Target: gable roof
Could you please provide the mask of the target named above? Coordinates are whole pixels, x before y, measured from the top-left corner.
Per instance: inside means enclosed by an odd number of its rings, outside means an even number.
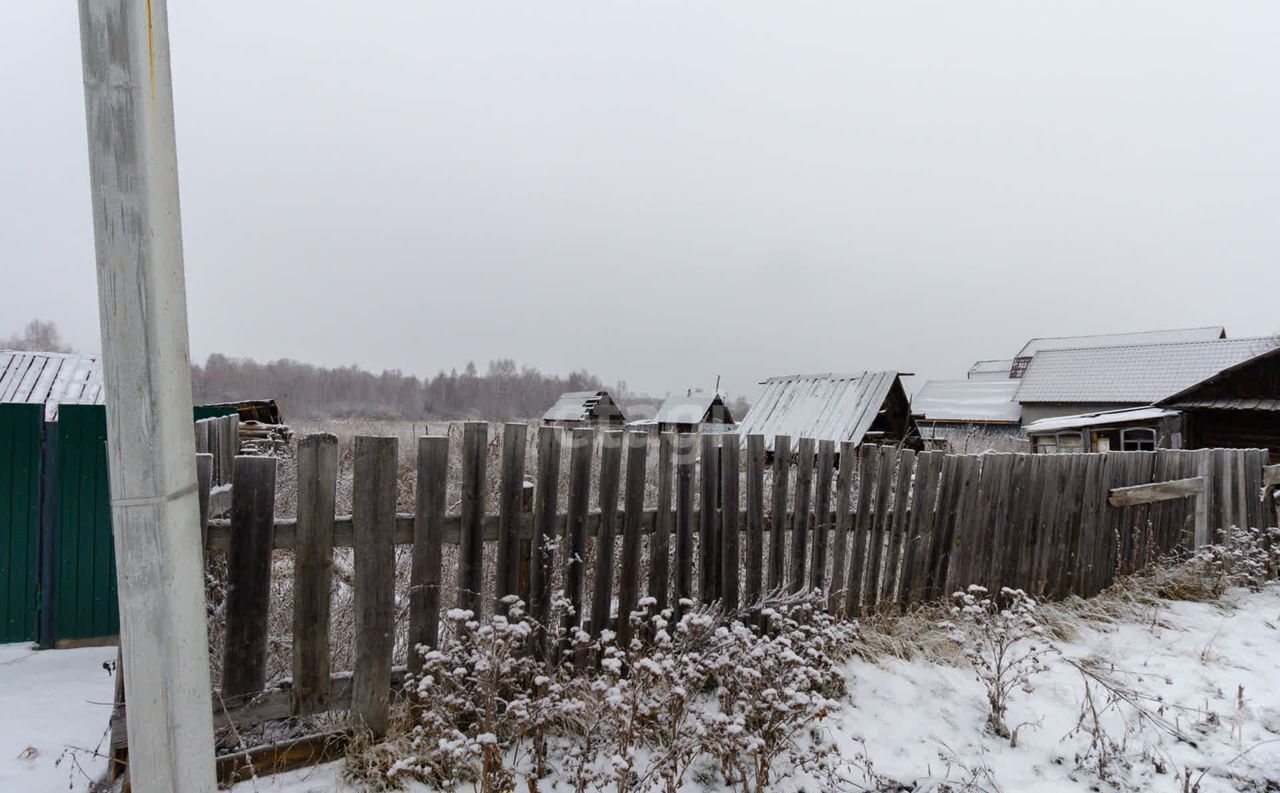
[[[598,391],[564,392],[542,417],[545,421],[585,421],[593,418],[593,413],[597,414],[594,418],[607,419],[615,414],[619,421],[623,420],[623,413],[606,390]]]
[[[934,380],[925,382],[913,399],[911,405],[913,416],[928,421],[953,421],[977,423],[1018,423],[1021,417],[1021,405],[1013,399],[1018,391],[1020,381],[1006,378],[1002,380]]]
[[[103,378],[100,357],[96,355],[27,351],[0,350],[0,403],[45,404],[46,421],[55,421],[59,404],[104,404]]]
[[[1013,359],[998,359],[996,360],[983,360],[975,362],[968,371],[967,376],[968,380],[1009,380]]]
[[[773,377],[763,382],[764,390],[739,423],[737,431],[739,435],[760,434],[765,436],[766,447],[771,449],[775,435],[786,435],[794,439],[804,437],[825,440],[861,442],[899,378],[896,371],[882,371],[857,374],[840,374],[832,373]]]
[[[701,423],[709,417],[719,423],[734,423],[720,395],[711,393],[695,391],[682,395],[668,396],[659,408],[655,419],[658,423],[697,424]],[[718,408],[717,413],[712,413],[713,406]]]
[[[1091,403],[1148,404],[1160,401],[1222,371],[1273,349],[1280,343],[1274,338],[1247,338],[1192,342],[1039,351],[1032,359],[1023,376],[1016,398],[1019,403]]]
[[[1040,337],[1029,340],[1015,357],[1020,358],[1030,357],[1042,351],[1053,350],[1142,345],[1204,341],[1212,341],[1226,338],[1225,326],[1207,326],[1205,327],[1108,334],[1056,337]]]

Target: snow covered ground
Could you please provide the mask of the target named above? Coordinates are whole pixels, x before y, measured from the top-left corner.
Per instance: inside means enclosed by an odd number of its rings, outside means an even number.
[[[0,645],[0,791],[62,791],[87,789],[89,780],[98,778],[105,771],[105,762],[88,751],[67,752],[74,748],[94,750],[102,739],[108,722],[114,690],[114,677],[101,665],[116,658],[115,647],[46,651],[34,651],[30,644]]]
[[[1123,790],[1182,791],[1187,769],[1202,793],[1280,788],[1280,686],[1274,685],[1280,662],[1280,585],[1258,592],[1232,591],[1222,603],[1164,602],[1140,619],[1114,625],[1088,624],[1070,641],[1057,642],[1063,654],[1032,682],[1032,692],[1014,691],[1008,717],[1009,725],[1022,724],[1016,747],[984,731],[985,691],[968,669],[916,660],[852,661],[848,666],[851,694],[846,707],[829,722],[830,735],[851,763],[842,790],[1090,791]],[[113,681],[100,665],[115,656],[112,649],[33,652],[24,645],[0,646],[0,790],[48,791],[86,788],[85,779],[67,759],[55,766],[67,746],[94,748],[102,737]],[[1131,705],[1113,702],[1095,682],[1090,689],[1106,735],[1094,737],[1092,719],[1080,722],[1085,696],[1084,678],[1068,659],[1098,658],[1107,674],[1137,694],[1156,722],[1140,716]],[[296,793],[338,790],[339,763],[243,783],[234,790]],[[778,789],[819,791],[826,786],[796,777]],[[82,753],[79,761],[90,775],[100,774],[103,764]],[[717,790],[690,779],[684,790]]]

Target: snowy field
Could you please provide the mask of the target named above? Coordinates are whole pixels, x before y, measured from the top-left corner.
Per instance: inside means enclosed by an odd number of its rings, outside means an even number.
[[[88,790],[89,780],[101,777],[106,764],[91,753],[102,742],[109,718],[114,691],[114,677],[102,667],[104,662],[114,662],[117,650],[113,647],[35,652],[30,644],[0,645],[0,792]]]
[[[850,696],[825,727],[847,764],[839,784],[796,776],[775,787],[780,790],[1100,791],[1265,791],[1280,788],[1280,686],[1274,685],[1280,661],[1280,585],[1257,592],[1232,590],[1218,603],[1160,601],[1139,619],[1114,624],[1088,622],[1069,640],[1055,641],[1061,653],[1031,680],[1030,691],[1013,691],[1007,722],[1019,726],[1017,747],[985,731],[985,690],[967,667],[916,660],[851,661],[846,667]],[[104,765],[86,752],[66,753],[67,748],[94,749],[102,738],[113,682],[101,665],[115,656],[112,648],[35,652],[25,645],[0,646],[0,791],[85,790]],[[338,763],[239,784],[235,791],[340,791]],[[1129,703],[1115,700],[1095,683],[1090,690],[1098,720],[1093,722],[1085,697],[1084,679],[1071,660],[1093,659],[1143,707],[1145,717]],[[726,791],[706,775],[691,775],[682,791]],[[541,786],[546,791],[572,789],[553,777]]]

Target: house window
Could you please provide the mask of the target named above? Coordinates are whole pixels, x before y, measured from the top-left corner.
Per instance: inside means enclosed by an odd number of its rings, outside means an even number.
[[[1154,451],[1156,447],[1156,434],[1154,429],[1148,428],[1131,428],[1122,430],[1122,450],[1127,451]]]

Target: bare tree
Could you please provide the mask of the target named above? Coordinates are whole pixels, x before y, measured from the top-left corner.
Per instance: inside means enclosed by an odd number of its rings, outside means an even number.
[[[73,350],[63,343],[55,322],[36,318],[30,321],[21,333],[5,339],[0,339],[0,349],[67,353]]]

